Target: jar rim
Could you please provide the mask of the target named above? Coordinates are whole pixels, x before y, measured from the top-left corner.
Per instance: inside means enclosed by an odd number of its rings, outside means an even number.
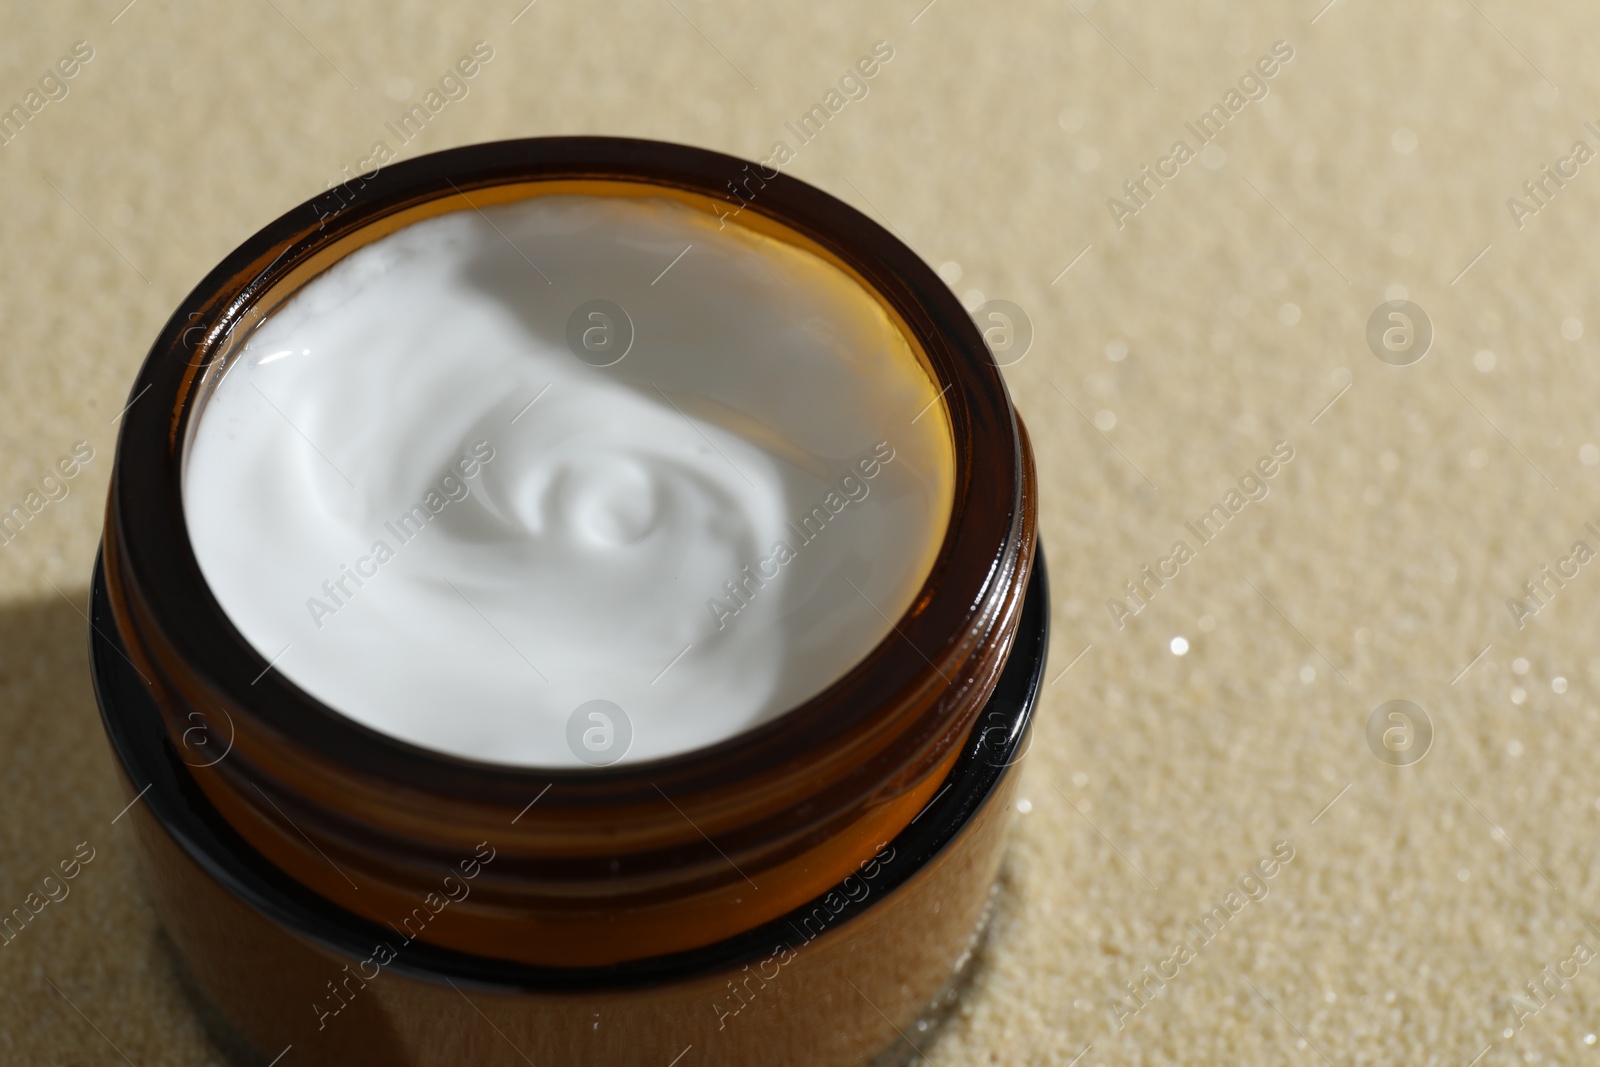
[[[363,775],[409,789],[501,802],[555,782],[568,802],[590,792],[629,794],[666,783],[679,791],[753,778],[868,726],[889,697],[918,685],[957,644],[1006,578],[1005,555],[1015,552],[1024,474],[1016,420],[1001,374],[973,322],[934,271],[895,236],[844,202],[778,171],[741,208],[796,232],[850,270],[880,302],[891,308],[934,374],[954,440],[954,489],[951,518],[922,587],[888,634],[839,679],[801,704],[716,744],[667,757],[597,768],[557,768],[490,763],[429,749],[367,727],[296,686],[240,635],[203,578],[187,530],[180,486],[188,439],[215,373],[241,344],[232,333],[265,317],[261,300],[338,241],[410,210],[510,184],[598,179],[674,189],[713,200],[750,165],[731,156],[676,144],[611,137],[558,137],[494,142],[429,154],[384,168],[351,190],[349,183],[285,213],[241,244],[186,297],[159,334],[129,394],[136,399],[150,389],[158,403],[132,404],[120,429],[107,530],[117,538],[118,569],[136,589],[142,612],[162,638],[226,705],[255,712],[263,728]],[[951,724],[928,722],[930,741]]]

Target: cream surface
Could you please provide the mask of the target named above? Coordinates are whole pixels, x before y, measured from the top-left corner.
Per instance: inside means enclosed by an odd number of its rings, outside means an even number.
[[[229,618],[275,669],[330,707],[382,733],[454,755],[510,765],[566,766],[652,759],[711,745],[778,715],[834,683],[886,635],[920,588],[946,529],[952,497],[950,428],[937,390],[879,304],[854,280],[814,255],[666,199],[558,195],[450,213],[410,225],[354,253],[305,286],[261,325],[216,384],[190,442],[184,481],[186,521],[202,571]]]

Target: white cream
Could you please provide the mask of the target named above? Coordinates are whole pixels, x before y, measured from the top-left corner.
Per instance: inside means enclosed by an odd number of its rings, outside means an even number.
[[[268,318],[218,381],[192,439],[185,472],[185,514],[201,570],[224,610],[253,647],[306,693],[375,730],[438,751],[507,765],[570,766],[672,755],[726,740],[816,695],[862,659],[913,601],[943,538],[952,501],[950,428],[937,390],[881,307],[855,280],[814,255],[667,199],[560,195],[447,214],[413,224],[354,253],[311,282]],[[629,324],[578,315],[594,353],[580,360],[566,341],[574,311],[596,299],[624,308],[633,334],[625,355],[610,366]],[[623,709],[619,744],[586,709],[578,724],[602,757],[581,759],[568,734],[576,709],[598,699]]]

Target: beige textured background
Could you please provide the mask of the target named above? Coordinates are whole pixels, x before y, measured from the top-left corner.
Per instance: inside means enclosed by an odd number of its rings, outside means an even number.
[[[1038,340],[1008,375],[1038,447],[1055,598],[1052,666],[993,937],[961,1013],[922,1049],[933,1064],[1444,1064],[1581,1063],[1599,1057],[1600,960],[1519,1021],[1507,1000],[1583,943],[1600,951],[1600,869],[1596,868],[1600,565],[1590,565],[1519,631],[1504,601],[1600,521],[1600,311],[1592,291],[1600,164],[1586,166],[1519,230],[1505,203],[1600,121],[1599,11],[1576,0],[1455,0],[1137,4],[1121,0],[984,4],[969,0],[719,5],[703,0],[607,2],[315,4],[307,0],[20,4],[0,15],[0,101],[8,105],[79,39],[96,57],[0,156],[0,504],[10,506],[79,438],[97,453],[70,491],[0,552],[0,910],[10,910],[81,840],[97,850],[70,892],[0,952],[0,1063],[219,1063],[179,991],[145,897],[86,675],[84,601],[119,409],[146,347],[177,300],[234,244],[366,155],[389,121],[480,38],[496,57],[405,153],[517,135],[602,132],[685,141],[758,158],[880,38],[896,56],[789,169],[888,222],[972,301],[1004,296],[1030,312]],[[1296,458],[1137,618],[1117,630],[1104,603],[1280,439]],[[1278,39],[1296,55],[1227,129],[1119,231],[1105,203],[1127,177],[1153,162]],[[1110,1004],[1280,839],[1296,857],[1165,990],[1118,1030]],[[1401,369],[1378,362],[1363,340],[1368,314],[1397,287],[1426,310],[1437,336],[1425,360]],[[1396,769],[1377,760],[1364,739],[1369,713],[1394,697],[1425,707],[1437,736],[1421,763]]]

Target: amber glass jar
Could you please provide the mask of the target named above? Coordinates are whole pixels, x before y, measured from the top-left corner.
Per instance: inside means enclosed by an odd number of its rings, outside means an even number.
[[[133,792],[153,784],[140,823],[163,916],[203,994],[254,1054],[269,1056],[301,1030],[299,1062],[340,1062],[341,1048],[383,1049],[383,1062],[450,1063],[481,1044],[471,1018],[424,1027],[393,1014],[476,1001],[452,980],[504,1001],[506,1043],[533,1060],[646,1063],[726,1032],[741,1033],[694,1062],[754,1063],[753,1041],[801,1041],[801,1047],[761,1052],[764,1062],[861,1064],[920,1014],[958,967],[994,875],[1010,778],[1037,687],[1047,615],[1042,566],[1036,566],[1034,469],[1026,436],[977,329],[945,286],[900,242],[849,207],[801,182],[729,157],[679,146],[611,138],[555,138],[496,143],[428,155],[341,186],[275,221],[227,258],[173,313],[140,373],[117,447],[97,590],[96,672],[103,712]],[[816,254],[856,279],[899,326],[937,388],[953,434],[954,502],[945,537],[919,594],[888,636],[836,683],[776,719],[711,747],[651,762],[576,770],[511,767],[450,757],[370,730],[297,689],[237,632],[204,582],[187,534],[181,489],[186,450],[209,395],[254,327],[330,264],[398,228],[434,215],[552,193],[670,197]],[[795,998],[831,976],[842,1006],[831,1024]],[[694,1000],[703,1020],[673,1021]],[[747,1011],[766,1023],[732,1023]]]

